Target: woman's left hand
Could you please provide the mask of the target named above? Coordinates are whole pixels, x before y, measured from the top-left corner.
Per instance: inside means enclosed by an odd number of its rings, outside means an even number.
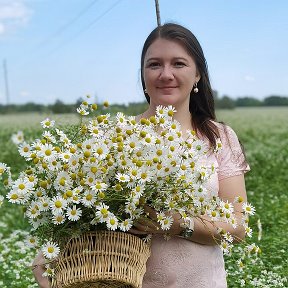
[[[178,235],[181,233],[182,229],[180,225],[181,221],[181,217],[179,213],[171,214],[173,213],[166,215],[168,216],[172,216],[173,218],[173,222],[169,230],[163,230],[162,231],[161,226],[157,221],[157,214],[155,210],[149,206],[148,205],[144,205],[144,210],[147,215],[147,219],[146,217],[140,218],[135,222],[133,228],[129,229],[129,233],[141,235],[152,234],[164,234],[168,233],[172,235]]]

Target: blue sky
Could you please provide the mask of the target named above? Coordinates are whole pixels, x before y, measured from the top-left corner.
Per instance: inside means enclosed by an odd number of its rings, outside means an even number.
[[[0,0],[0,104],[6,104],[3,62],[6,58],[9,85],[10,103],[24,103],[31,101],[38,103],[54,103],[57,98],[67,103],[72,103],[89,93],[99,101],[107,100],[112,103],[126,103],[143,101],[144,97],[141,89],[139,73],[141,48],[147,36],[156,25],[154,0]],[[282,0],[197,0],[159,0],[162,23],[172,21],[183,25],[192,30],[202,45],[208,63],[212,85],[218,92],[220,96],[227,95],[233,98],[250,96],[262,99],[273,94],[288,96],[288,0]]]

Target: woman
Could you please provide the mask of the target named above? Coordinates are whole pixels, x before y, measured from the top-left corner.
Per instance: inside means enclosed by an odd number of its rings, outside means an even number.
[[[175,119],[180,122],[183,133],[188,129],[197,131],[198,136],[208,143],[212,151],[217,138],[221,138],[223,149],[217,156],[211,152],[207,160],[215,165],[217,173],[209,180],[208,189],[218,192],[218,196],[224,200],[232,202],[237,195],[246,200],[244,173],[249,170],[236,135],[231,128],[216,122],[212,89],[210,85],[206,63],[201,46],[191,31],[179,25],[167,23],[153,30],[144,43],[141,59],[141,77],[143,89],[150,108],[141,115],[137,116],[137,120],[154,115],[158,105],[172,105],[176,108]],[[178,214],[173,215],[174,221],[169,232],[172,236],[169,241],[164,240],[163,232],[155,220],[156,216],[155,212],[146,205],[151,221],[138,221],[130,232],[136,234],[153,234],[152,241],[152,252],[147,264],[147,270],[143,282],[143,288],[165,287],[192,288],[222,288],[227,287],[222,252],[214,239],[218,238],[217,228],[223,228],[234,236],[239,241],[244,238],[245,233],[243,228],[239,227],[235,229],[229,225],[221,223],[214,225],[207,221],[205,225],[197,219],[191,221],[189,226],[184,226]],[[41,287],[49,287],[49,282],[41,276],[43,271],[40,265],[34,271],[35,276]],[[40,264],[43,258],[39,254],[33,264]],[[241,211],[241,204],[235,204],[235,211]],[[240,219],[242,214],[236,212],[236,216]]]
[[[212,149],[216,144],[216,139],[220,137],[223,147],[222,151],[216,156],[212,151],[208,157],[208,161],[215,164],[216,174],[209,180],[208,189],[218,192],[218,196],[222,199],[231,202],[239,195],[246,201],[244,174],[249,168],[236,135],[231,128],[216,122],[212,89],[210,84],[206,62],[201,46],[191,31],[179,25],[167,23],[153,30],[144,44],[141,59],[141,77],[143,89],[150,108],[137,118],[148,118],[155,114],[156,105],[173,105],[177,111],[174,118],[180,122],[183,134],[188,129],[193,129],[197,131],[198,136],[208,143]],[[217,228],[223,228],[239,241],[245,237],[244,227],[233,228],[228,224],[222,224],[213,225],[208,222],[203,223],[195,219],[188,229],[190,233],[186,233],[187,227],[183,228],[179,215],[173,215],[174,221],[169,233],[175,236],[168,241],[164,240],[162,233],[164,233],[158,226],[155,211],[146,207],[152,221],[139,221],[131,232],[135,234],[143,234],[152,233],[152,252],[147,264],[147,271],[144,277],[143,288],[165,287],[192,288],[222,288],[227,287],[222,252],[214,239],[218,237]],[[241,211],[241,204],[235,204],[235,211]],[[236,213],[236,217],[241,221],[241,213]]]

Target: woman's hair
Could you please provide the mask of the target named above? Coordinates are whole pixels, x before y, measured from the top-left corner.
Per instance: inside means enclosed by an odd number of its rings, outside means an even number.
[[[180,25],[172,23],[167,23],[154,29],[147,38],[142,49],[141,60],[141,79],[143,90],[145,92],[145,84],[143,75],[144,63],[144,59],[149,46],[156,40],[160,38],[175,41],[183,46],[196,63],[197,70],[201,77],[198,83],[197,82],[198,93],[190,92],[189,110],[192,115],[192,124],[194,129],[201,134],[207,137],[212,146],[216,146],[216,140],[219,136],[218,130],[215,124],[211,120],[216,120],[215,113],[213,93],[210,83],[208,72],[207,64],[200,44],[192,32],[186,28]],[[150,98],[148,94],[144,92],[147,101],[150,103]]]

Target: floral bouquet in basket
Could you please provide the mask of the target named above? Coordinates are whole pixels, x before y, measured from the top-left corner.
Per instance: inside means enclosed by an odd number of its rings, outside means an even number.
[[[194,131],[187,131],[184,137],[179,123],[172,118],[176,110],[172,107],[157,107],[156,115],[138,122],[132,117],[119,113],[113,118],[109,114],[89,117],[85,123],[83,116],[97,108],[95,104],[91,105],[84,102],[77,110],[81,117],[81,125],[66,127],[65,131],[55,127],[54,121],[47,119],[41,123],[44,130],[41,137],[30,144],[24,142],[19,145],[19,152],[27,162],[27,167],[16,180],[12,180],[10,168],[0,163],[0,176],[6,172],[8,176],[5,182],[9,191],[6,196],[10,202],[24,206],[24,214],[32,226],[29,243],[36,247],[40,247],[45,257],[50,261],[58,257],[68,240],[90,231],[101,230],[127,232],[139,218],[147,217],[143,207],[148,205],[157,211],[157,218],[161,228],[169,233],[169,229],[173,222],[172,213],[178,213],[187,225],[192,218],[202,218],[204,214],[210,216],[212,221],[221,221],[235,226],[243,224],[249,233],[248,217],[255,209],[248,204],[243,205],[243,223],[236,223],[236,219],[233,215],[233,204],[223,201],[214,193],[205,189],[205,183],[215,171],[213,165],[207,165],[205,159],[209,148],[203,141],[198,139]],[[222,240],[218,242],[223,250],[229,252],[234,237],[223,231],[219,231]],[[47,265],[46,276],[53,276],[52,266]],[[221,148],[221,142],[217,139],[217,148],[214,153]]]

